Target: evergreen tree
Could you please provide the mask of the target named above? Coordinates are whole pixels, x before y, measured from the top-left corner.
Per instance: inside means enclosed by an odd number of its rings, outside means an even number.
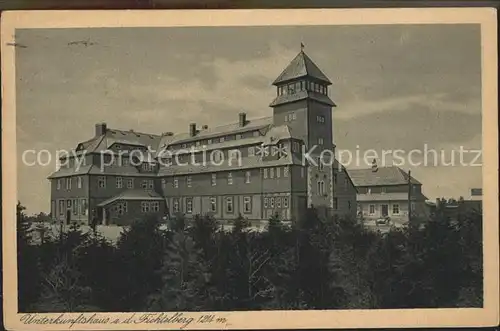
[[[51,261],[43,266],[41,278],[42,291],[39,299],[35,306],[37,311],[42,312],[56,312],[93,311],[99,309],[91,304],[92,288],[84,283],[82,269],[79,259],[85,246],[88,235],[84,234],[76,224],[73,224],[67,233],[62,234],[56,243],[47,242],[40,246],[42,250],[47,247],[52,257]]]
[[[210,280],[209,270],[210,266],[203,257],[203,252],[202,248],[197,248],[194,240],[189,234],[188,230],[185,226],[185,222],[180,221],[173,228],[165,254],[163,268],[161,269],[162,283],[160,290],[151,296],[150,300],[149,309],[156,311],[196,311],[206,309],[210,304],[210,295],[207,285]],[[201,229],[195,232],[200,235],[200,239],[207,240],[208,233],[200,233]],[[180,227],[181,223],[185,228]]]
[[[110,284],[115,302],[111,311],[142,311],[148,307],[148,300],[149,296],[159,289],[162,283],[161,276],[158,271],[162,268],[164,251],[166,244],[166,234],[159,229],[159,219],[151,217],[143,220],[138,220],[132,224],[129,228],[123,231],[117,243],[117,249],[112,267],[115,271],[115,281]]]
[[[19,201],[16,208],[17,220],[16,224],[17,230],[17,252],[18,274],[18,310],[21,312],[27,312],[32,311],[32,305],[37,301],[41,291],[40,282],[40,272],[38,268],[38,259],[37,248],[32,241],[33,232],[31,228],[31,223],[29,222],[25,213],[25,208]]]

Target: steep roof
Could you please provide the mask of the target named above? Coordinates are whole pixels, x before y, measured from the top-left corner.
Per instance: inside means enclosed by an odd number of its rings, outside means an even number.
[[[290,62],[290,63],[283,71],[273,83],[273,85],[277,85],[291,80],[303,77],[311,77],[331,85],[331,82],[326,76],[311,59],[307,56],[303,50]]]
[[[153,191],[148,191],[141,189],[129,189],[131,190],[126,190],[117,195],[110,198],[98,204],[98,206],[104,206],[118,200],[153,200],[160,201],[164,199],[157,193]]]
[[[202,139],[207,139],[219,136],[239,133],[267,128],[268,126],[272,125],[273,121],[273,117],[262,117],[264,118],[251,119],[246,122],[245,126],[241,127],[238,122],[227,124],[222,125],[199,130],[195,136],[191,137],[188,132],[179,133],[172,136],[163,137],[161,142],[162,144],[166,142],[169,144],[173,144],[193,142]]]
[[[373,186],[396,185],[402,185],[408,183],[408,173],[398,167],[394,166],[388,167],[379,167],[377,171],[373,172],[371,168],[365,169],[349,169],[347,170],[355,186]],[[412,176],[411,181],[412,184],[422,184]]]

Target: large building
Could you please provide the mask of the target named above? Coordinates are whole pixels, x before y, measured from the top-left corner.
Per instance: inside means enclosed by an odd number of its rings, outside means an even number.
[[[244,112],[235,116],[236,123],[214,127],[191,123],[187,132],[176,134],[170,132],[159,135],[111,129],[104,123],[96,124],[94,137],[78,144],[73,154],[61,161],[64,166],[51,175],[51,211],[54,218],[64,222],[76,221],[82,223],[96,218],[100,224],[126,225],[147,215],[172,216],[181,213],[188,217],[199,214],[212,214],[216,219],[229,221],[241,216],[251,221],[263,221],[276,214],[287,220],[297,220],[310,205],[334,215],[356,215],[356,191],[345,169],[334,160],[334,148],[332,128],[332,108],[336,106],[329,96],[330,81],[305,53],[302,49],[274,82],[277,97],[271,102],[272,116],[265,118],[249,119]]]
[[[428,210],[425,202],[427,199],[422,193],[422,184],[412,176],[400,168],[395,166],[388,167],[374,167],[366,169],[348,169],[349,175],[357,189],[357,200],[358,216],[360,216],[365,220],[374,220],[383,219],[388,217],[394,224],[406,224],[409,220],[409,211],[411,211],[411,215],[417,220],[428,215]]]

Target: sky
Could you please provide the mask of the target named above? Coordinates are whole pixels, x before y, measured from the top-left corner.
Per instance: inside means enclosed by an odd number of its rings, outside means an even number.
[[[300,42],[304,43],[306,53],[332,81],[330,96],[338,106],[333,111],[334,142],[338,151],[359,152],[362,157],[367,150],[376,152],[379,166],[400,162],[388,154],[382,158],[382,151],[402,150],[406,156],[412,150],[424,151],[431,149],[438,151],[438,163],[433,162],[433,154],[429,154],[426,164],[416,164],[424,160],[421,152],[412,153],[412,163],[399,164],[423,184],[423,192],[431,201],[437,197],[468,197],[470,188],[482,187],[481,169],[473,151],[481,149],[481,54],[479,25],[433,25],[232,27],[32,29],[16,31],[16,42],[27,47],[16,49],[18,199],[33,213],[50,210],[50,185],[47,177],[56,169],[55,158],[48,165],[25,165],[21,155],[27,150],[55,152],[75,148],[78,142],[93,138],[95,123],[105,122],[112,128],[154,133],[187,131],[190,122],[212,126],[238,121],[238,113],[245,112],[250,119],[273,115],[269,104],[277,93],[271,83],[300,51]],[[457,153],[454,167],[442,164],[441,152],[447,165],[461,146],[467,153],[462,164]],[[349,163],[348,168],[368,167],[364,159]],[[88,46],[68,43],[81,40],[91,41]],[[40,161],[47,163],[46,155]]]

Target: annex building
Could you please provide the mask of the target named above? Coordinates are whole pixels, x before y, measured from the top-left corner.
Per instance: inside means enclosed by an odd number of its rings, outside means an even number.
[[[251,119],[244,113],[235,114],[235,123],[213,127],[191,123],[184,133],[166,133],[159,135],[110,128],[104,123],[96,124],[94,136],[89,140],[78,143],[73,154],[60,162],[64,165],[49,177],[51,184],[51,214],[54,219],[67,223],[74,221],[84,224],[95,218],[99,224],[126,225],[150,215],[172,217],[181,212],[188,218],[200,214],[212,214],[217,220],[230,221],[240,216],[252,221],[264,221],[276,214],[285,220],[294,220],[300,217],[308,207],[314,206],[332,215],[345,215],[356,216],[356,190],[345,169],[332,159],[334,150],[332,123],[332,108],[336,106],[330,97],[331,82],[302,49],[273,83],[277,94],[270,104],[270,117]],[[325,156],[323,162],[318,162],[321,155]],[[309,153],[309,158],[304,158],[304,153]]]
[[[388,217],[396,224],[406,224],[410,218],[410,214],[416,220],[428,216],[428,209],[426,206],[426,197],[422,192],[422,183],[398,166],[389,166],[387,167],[381,167],[362,169],[348,169],[349,175],[357,189],[357,200],[358,216],[368,221],[372,220],[383,219]]]

